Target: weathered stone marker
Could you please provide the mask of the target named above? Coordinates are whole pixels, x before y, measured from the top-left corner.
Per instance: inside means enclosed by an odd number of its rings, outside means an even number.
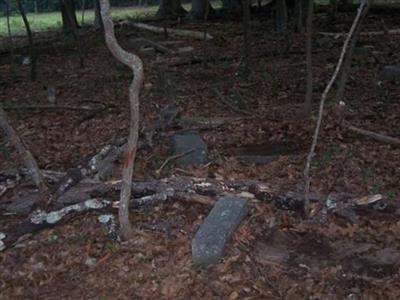
[[[192,133],[176,134],[172,137],[172,149],[173,155],[178,155],[186,153],[186,154],[176,160],[176,166],[184,168],[190,167],[194,165],[200,165],[208,163],[208,155],[207,146],[200,135],[194,132],[190,132]]]
[[[382,71],[381,76],[383,80],[400,80],[400,65],[387,65],[389,66],[385,66]]]
[[[221,197],[216,203],[213,208],[200,227],[192,241],[192,258],[194,263],[199,266],[206,267],[216,263],[222,258],[226,244],[233,234],[235,230],[248,212],[248,205],[245,199],[236,197]]]

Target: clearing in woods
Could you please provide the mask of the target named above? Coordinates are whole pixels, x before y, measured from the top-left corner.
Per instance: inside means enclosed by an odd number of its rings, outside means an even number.
[[[400,150],[398,146],[378,142],[348,130],[338,122],[340,115],[352,125],[394,137],[400,137],[400,86],[394,82],[385,82],[378,87],[375,80],[384,66],[400,61],[400,35],[361,36],[355,52],[351,76],[347,85],[344,112],[328,102],[320,139],[312,168],[312,195],[331,207],[344,206],[312,222],[303,220],[298,211],[282,209],[277,201],[255,199],[250,195],[251,211],[228,245],[223,261],[207,272],[192,265],[190,241],[211,207],[204,204],[171,201],[150,208],[133,210],[131,217],[136,236],[131,242],[117,243],[109,238],[97,220],[99,212],[85,214],[28,238],[17,246],[0,253],[0,299],[322,299],[399,299],[400,229],[399,211],[400,191]],[[170,63],[175,54],[148,51],[142,55],[145,66],[145,81],[141,96],[141,128],[152,128],[162,107],[173,102],[181,110],[181,118],[224,118],[228,121],[218,126],[198,129],[209,149],[212,163],[202,168],[183,171],[170,163],[160,170],[161,165],[170,154],[165,143],[139,151],[134,174],[135,179],[161,178],[176,175],[231,180],[255,180],[265,182],[281,195],[302,189],[305,158],[310,146],[315,119],[306,119],[302,113],[305,91],[305,39],[303,34],[292,34],[289,52],[284,52],[286,41],[272,32],[273,19],[265,16],[254,19],[251,25],[249,71],[245,77],[242,66],[242,28],[240,22],[217,20],[209,23],[167,22],[167,26],[201,31],[205,26],[214,39],[206,41],[163,36],[136,29],[128,25],[117,27],[117,36],[124,48],[133,50],[132,38],[145,38],[174,47],[194,47],[183,63]],[[40,56],[38,65],[40,84],[29,82],[29,66],[18,66],[16,77],[12,80],[7,52],[1,53],[0,102],[6,108],[14,126],[36,158],[42,169],[64,171],[82,163],[111,141],[127,135],[129,113],[127,97],[131,71],[117,63],[103,43],[101,35],[88,28],[83,31],[87,51],[85,68],[79,68],[79,59],[74,48],[62,39],[45,33],[37,34],[39,40],[54,39],[39,43]],[[315,110],[321,94],[335,66],[344,39],[319,35],[317,31],[346,32],[355,14],[342,12],[339,24],[333,25],[323,13],[316,18],[313,53]],[[25,193],[25,186],[11,189],[0,199],[0,229],[15,224],[23,217],[7,213],[8,204]],[[47,86],[54,87],[56,104],[68,107],[99,105],[104,109],[94,111],[16,108],[23,106],[48,105]],[[5,140],[1,140],[0,157],[2,171],[20,167],[20,160]],[[384,201],[367,205],[347,205],[349,200],[380,193]],[[272,155],[271,161],[255,164],[240,161],[237,156]],[[370,15],[363,27],[363,32],[381,29],[380,17]],[[395,29],[400,23],[399,15],[387,15],[384,22],[388,29]],[[110,180],[120,178],[118,171]],[[152,22],[160,26],[166,23]]]

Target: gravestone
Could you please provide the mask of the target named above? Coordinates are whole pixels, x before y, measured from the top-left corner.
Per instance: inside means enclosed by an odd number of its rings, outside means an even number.
[[[216,203],[213,208],[200,227],[192,241],[192,257],[194,264],[204,267],[207,267],[216,263],[223,257],[225,246],[242,220],[248,214],[248,205],[245,199],[236,197],[221,197]]]
[[[381,79],[386,80],[392,81],[393,80],[400,80],[400,65],[387,65],[389,66],[385,66],[382,70],[381,77]]]
[[[189,133],[175,134],[172,138],[172,151],[173,155],[184,155],[176,160],[176,166],[183,168],[188,168],[192,166],[198,165],[202,165],[208,163],[208,155],[207,146],[200,135],[194,132]]]

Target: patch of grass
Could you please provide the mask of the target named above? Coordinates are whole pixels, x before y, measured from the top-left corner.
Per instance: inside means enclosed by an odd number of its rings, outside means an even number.
[[[57,11],[56,12],[40,13],[37,14],[28,12],[27,17],[34,32],[37,32],[60,29],[62,26],[61,12]],[[139,7],[114,7],[111,12],[113,19],[117,20],[130,18],[136,20],[154,17],[158,9],[158,4],[157,6]],[[13,35],[25,35],[25,29],[21,15],[14,15],[10,17],[10,26]],[[84,17],[84,21],[83,25],[90,25],[94,23],[94,10],[85,10]],[[8,35],[7,30],[7,22],[6,17],[0,17],[0,37],[5,37]],[[222,7],[222,2],[219,0],[211,1],[213,8],[217,9]],[[82,11],[77,11],[76,16],[77,14],[78,23],[81,24],[82,18]],[[182,4],[185,10],[190,11],[191,7],[190,3]]]
[[[39,14],[31,13],[27,14],[32,30],[36,32],[59,29],[62,27],[62,23],[61,12],[49,12],[47,13],[37,13]],[[113,8],[112,11],[112,15],[114,19],[121,19],[132,18],[136,19],[154,16],[159,6],[150,6],[143,8],[135,7]],[[20,15],[14,15],[10,17],[10,25],[13,35],[25,35],[25,28],[22,19]],[[94,23],[94,10],[85,10],[84,19],[84,25],[89,25]],[[6,17],[0,17],[0,36],[7,36],[7,22]],[[77,11],[77,18],[79,23],[81,24],[82,16],[82,11]]]

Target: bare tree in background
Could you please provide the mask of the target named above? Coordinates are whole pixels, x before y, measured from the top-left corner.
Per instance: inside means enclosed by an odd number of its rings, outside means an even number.
[[[30,75],[31,81],[35,81],[37,73],[36,70],[37,56],[36,51],[34,47],[33,41],[33,37],[29,22],[26,16],[26,14],[23,6],[21,2],[21,0],[16,0],[16,3],[19,11],[23,20],[26,30],[28,38],[29,46],[29,51],[31,67]]]
[[[47,191],[48,189],[40,170],[35,159],[29,150],[25,146],[23,142],[20,138],[17,133],[11,125],[6,114],[4,110],[0,106],[0,126],[8,138],[10,142],[16,149],[20,156],[23,160],[26,167],[36,186],[38,187],[39,191],[43,193]]]
[[[104,29],[103,22],[101,16],[100,9],[100,5],[99,0],[95,0],[95,4],[94,2],[95,8],[94,7],[95,12],[95,16],[94,23],[95,29],[97,29],[103,31]]]
[[[132,180],[134,163],[136,155],[139,131],[139,99],[140,91],[144,78],[143,64],[141,59],[137,56],[122,49],[117,42],[115,35],[113,22],[111,18],[109,0],[100,0],[101,12],[104,28],[106,43],[109,49],[115,58],[132,69],[133,73],[133,79],[129,89],[130,113],[130,124],[128,140],[128,148],[125,156],[123,165],[122,184],[119,208],[119,217],[122,237],[127,240],[131,238],[133,234],[133,230],[129,218],[129,202],[131,194]]]
[[[65,13],[65,17],[66,19],[67,17],[69,26],[77,47],[80,63],[80,67],[83,68],[84,66],[84,56],[83,49],[81,41],[79,34],[78,29],[75,10],[71,5],[72,2],[68,0],[61,0],[62,5],[64,6]]]
[[[10,46],[11,67],[11,72],[13,77],[15,77],[15,71],[14,52],[14,43],[11,30],[10,21],[10,0],[6,0],[5,5],[6,3],[6,15],[7,29]]]
[[[306,36],[306,64],[307,72],[306,70],[307,76],[306,92],[305,103],[305,110],[308,115],[310,115],[311,111],[312,100],[313,92],[313,82],[312,59],[312,45],[313,23],[313,19],[314,1],[309,0],[308,3],[307,15]]]
[[[250,1],[248,0],[244,0],[242,1],[243,11],[243,51],[244,67],[245,73],[247,76],[249,70],[249,66],[248,64],[250,52],[249,54],[249,42],[250,12]]]

